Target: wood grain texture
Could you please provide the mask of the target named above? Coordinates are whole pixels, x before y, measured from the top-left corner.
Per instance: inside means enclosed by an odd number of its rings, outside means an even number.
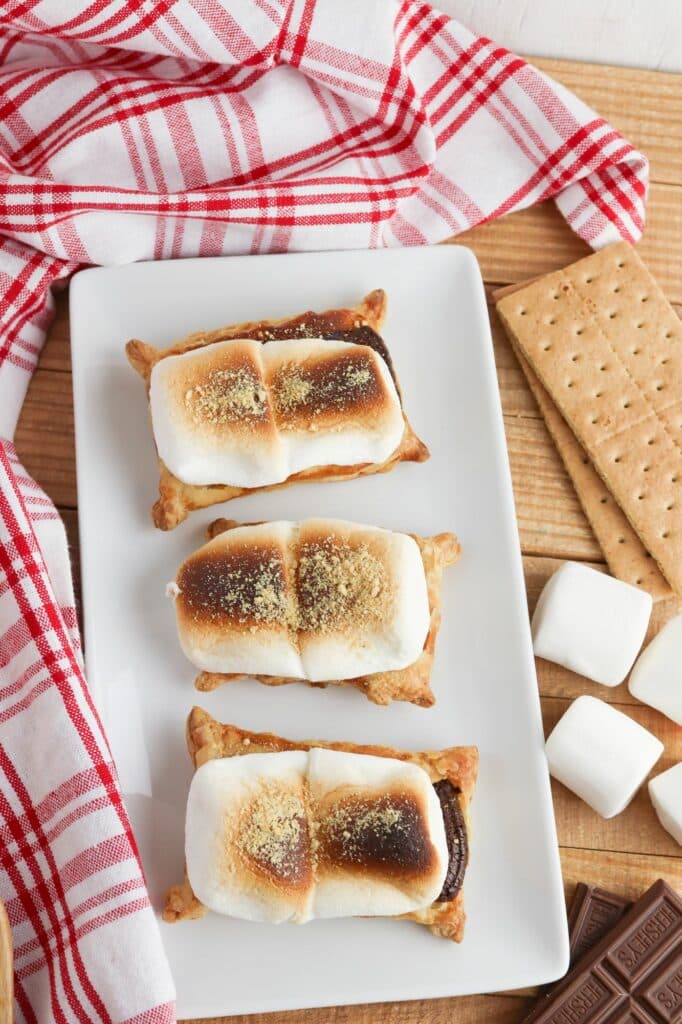
[[[682,135],[678,129],[682,113],[682,82],[678,76],[549,60],[535,60],[536,65],[571,88],[649,154],[653,181],[641,254],[671,300],[682,304]],[[565,558],[582,560],[604,570],[602,555],[495,314],[491,320],[529,600],[531,612],[543,585]],[[559,783],[553,785],[565,889],[569,899],[577,882],[585,880],[634,898],[660,876],[682,890],[682,851],[663,830],[653,812],[644,788],[624,813],[606,823]],[[58,295],[55,321],[27,397],[16,438],[21,459],[63,510],[73,555],[77,557],[76,493],[67,296]],[[568,229],[551,202],[477,228],[453,241],[470,246],[478,256],[488,289],[552,271],[588,253],[587,247]],[[327,1009],[220,1019],[223,1024],[469,1024],[521,1024],[532,1002],[526,994],[507,994]],[[629,695],[626,684],[610,689],[591,682],[548,662],[538,661],[538,678],[545,728],[549,732],[574,697],[587,692],[610,702],[658,735],[666,745],[665,753],[654,769],[654,775],[682,756],[682,731]],[[673,600],[656,606],[649,636],[682,606]]]
[[[13,1011],[14,1001],[13,970],[13,938],[5,905],[0,900],[0,1024],[12,1024],[14,1017]]]

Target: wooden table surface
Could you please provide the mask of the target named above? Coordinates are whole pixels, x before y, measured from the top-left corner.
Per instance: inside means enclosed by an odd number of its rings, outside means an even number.
[[[682,308],[682,76],[548,60],[535,63],[580,95],[651,158],[652,176],[647,228],[639,250],[672,302]],[[530,607],[531,611],[544,582],[566,558],[603,565],[603,558],[496,316],[491,309],[496,357]],[[661,876],[682,892],[682,850],[660,826],[643,787],[626,812],[606,822],[560,784],[552,783],[566,892],[569,898],[577,881],[585,880],[633,897]],[[28,393],[16,437],[20,458],[60,508],[68,529],[77,575],[77,502],[67,300],[63,293],[59,298],[57,316]],[[488,289],[560,268],[587,253],[587,247],[568,229],[552,205],[547,203],[472,230],[456,239],[476,251]],[[336,1008],[234,1018],[232,1024],[390,1024],[519,1024],[532,1003],[532,991],[450,999]],[[655,769],[656,774],[682,759],[682,728],[631,697],[625,684],[612,689],[593,684],[551,663],[538,662],[538,679],[546,730],[550,730],[574,697],[588,692],[614,704],[660,737],[666,750]],[[655,606],[651,634],[682,607],[673,600]]]

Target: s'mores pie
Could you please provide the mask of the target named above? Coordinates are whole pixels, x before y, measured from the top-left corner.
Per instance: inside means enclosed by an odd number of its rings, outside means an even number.
[[[219,519],[208,531],[212,539],[185,560],[167,591],[174,601],[179,640],[186,656],[200,671],[196,684],[199,690],[210,690],[226,682],[247,676],[269,685],[303,681],[316,686],[334,684],[355,686],[378,705],[401,699],[426,707],[434,703],[430,681],[436,637],[440,623],[440,586],[443,569],[458,559],[459,543],[451,532],[428,538],[332,519],[310,519],[299,522],[282,521],[245,525]]]
[[[198,707],[189,716],[187,730],[188,746],[195,768],[187,805],[185,834],[186,880],[167,894],[163,918],[169,922],[202,916],[207,910],[251,921],[304,923],[314,919],[359,916],[404,916],[427,926],[437,935],[460,942],[464,926],[462,888],[469,855],[469,805],[477,774],[478,754],[474,746],[410,753],[385,747],[311,741],[289,741],[271,734],[247,732],[232,725],[221,725]]]
[[[401,461],[425,461],[429,453],[410,426],[403,411],[399,386],[387,347],[378,333],[385,315],[386,297],[380,289],[367,295],[356,308],[304,313],[294,318],[242,323],[208,333],[197,333],[162,351],[133,339],[125,347],[130,362],[147,384],[152,427],[160,465],[160,497],[153,510],[154,523],[161,529],[173,529],[190,511],[256,491],[268,490],[299,481],[329,481],[388,471]]]

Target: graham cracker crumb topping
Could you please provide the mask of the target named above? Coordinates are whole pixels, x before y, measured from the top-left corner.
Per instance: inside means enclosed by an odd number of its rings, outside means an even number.
[[[365,543],[355,548],[329,537],[321,543],[307,544],[302,547],[297,569],[299,605],[298,615],[300,628],[307,631],[330,632],[351,624],[359,626],[370,626],[385,620],[391,598],[388,573],[385,564],[371,552]]]
[[[372,356],[361,352],[353,352],[308,365],[291,363],[284,364],[273,377],[271,387],[274,409],[281,414],[290,414],[304,406],[309,414],[316,415],[327,409],[345,409],[357,402],[377,398],[380,393],[380,386]]]
[[[267,394],[263,383],[253,370],[242,367],[235,369],[212,369],[203,383],[196,384],[185,392],[185,406],[194,422],[220,425],[246,418],[263,418],[267,411]]]
[[[256,797],[248,805],[240,823],[237,840],[238,846],[242,853],[272,868],[279,874],[296,873],[300,868],[301,845],[307,842],[306,809],[302,797],[275,781],[268,780],[262,783]]]
[[[287,622],[289,617],[287,593],[282,562],[277,556],[264,553],[249,559],[214,560],[206,559],[192,561],[181,574],[182,589],[186,603],[195,615],[217,621],[227,615],[241,623],[253,622],[271,624]]]

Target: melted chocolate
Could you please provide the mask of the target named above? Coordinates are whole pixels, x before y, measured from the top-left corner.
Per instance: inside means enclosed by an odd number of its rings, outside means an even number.
[[[433,785],[440,802],[444,820],[449,859],[445,881],[437,902],[446,902],[452,900],[461,889],[468,860],[468,840],[465,821],[459,802],[459,791],[447,780],[441,780]]]

